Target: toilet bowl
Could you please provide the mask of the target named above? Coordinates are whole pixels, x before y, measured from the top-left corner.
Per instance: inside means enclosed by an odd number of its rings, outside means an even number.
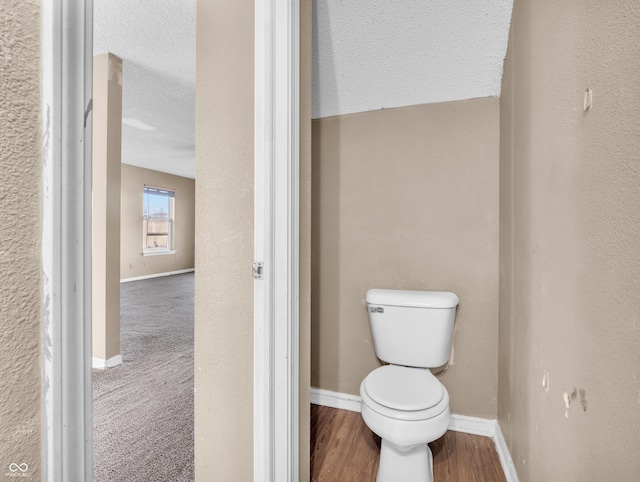
[[[428,444],[442,436],[447,430],[450,420],[449,397],[447,390],[428,369],[446,364],[450,356],[456,307],[459,301],[457,296],[452,292],[386,290],[374,289],[367,292],[366,299],[375,353],[379,359],[390,364],[374,370],[365,377],[360,387],[362,417],[367,426],[382,439],[377,482],[433,482],[433,459]]]
[[[368,427],[382,439],[379,469],[377,475],[377,482],[401,481],[406,482],[433,482],[432,455],[427,443],[439,439],[446,431],[450,422],[449,395],[444,386],[426,369],[387,365],[374,370],[363,381],[360,388],[362,417]]]

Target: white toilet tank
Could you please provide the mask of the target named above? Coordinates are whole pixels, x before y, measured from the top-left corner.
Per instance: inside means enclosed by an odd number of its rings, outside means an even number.
[[[378,289],[370,289],[366,295],[366,300],[375,353],[381,360],[396,365],[427,368],[435,368],[446,364],[450,356],[456,308],[459,302],[457,295],[451,292],[435,291],[413,291]]]

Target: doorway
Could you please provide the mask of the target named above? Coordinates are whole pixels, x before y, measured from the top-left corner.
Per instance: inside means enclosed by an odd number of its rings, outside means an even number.
[[[93,257],[93,450],[94,480],[101,481],[130,480],[131,475],[148,480],[193,480],[193,331],[194,325],[193,288],[195,216],[195,0],[159,3],[147,0],[136,2],[93,0],[93,8]]]
[[[45,140],[44,190],[50,194],[44,202],[43,223],[43,267],[47,281],[44,296],[48,301],[43,311],[46,346],[44,360],[45,383],[44,396],[46,434],[43,438],[46,480],[91,480],[91,406],[90,387],[91,331],[87,323],[90,312],[90,198],[88,161],[90,144],[84,133],[90,125],[91,20],[92,2],[59,1],[43,3],[43,109],[50,109],[50,138]],[[256,115],[257,122],[263,122],[260,135],[266,135],[265,151],[257,149],[255,155],[260,164],[267,160],[273,174],[268,183],[255,182],[265,189],[254,197],[272,199],[276,202],[267,213],[273,214],[264,224],[266,238],[283,249],[277,257],[265,252],[265,273],[279,273],[253,282],[263,289],[262,299],[271,308],[267,312],[263,304],[254,312],[263,318],[263,324],[256,323],[256,331],[273,330],[266,351],[257,350],[256,365],[264,377],[254,383],[254,410],[263,414],[263,423],[253,441],[270,440],[270,451],[261,453],[263,460],[254,460],[255,479],[269,480],[281,473],[288,475],[277,480],[296,480],[298,420],[297,312],[299,297],[297,288],[298,252],[298,136],[294,127],[298,125],[297,67],[299,59],[297,28],[299,16],[297,2],[273,0],[274,4],[255,14],[266,22],[256,22],[256,38],[267,39],[271,49],[258,53],[256,83],[263,88],[270,80],[285,90],[275,100],[266,88],[256,89],[256,106],[262,95],[264,106]],[[269,405],[279,377],[288,382],[284,403]],[[276,418],[286,423],[279,425],[281,435],[270,438]],[[270,354],[282,361],[273,366],[260,355]],[[278,31],[276,40],[265,34]],[[276,82],[276,71],[284,82]],[[270,470],[259,471],[267,463]],[[274,320],[286,321],[277,325]],[[272,156],[276,152],[286,155]]]

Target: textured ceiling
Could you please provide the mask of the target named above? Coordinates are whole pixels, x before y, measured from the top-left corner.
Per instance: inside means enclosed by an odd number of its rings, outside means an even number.
[[[123,105],[122,162],[129,164],[187,177],[195,178],[195,0],[94,0],[94,54],[110,52],[123,59]],[[152,127],[156,130],[139,129]],[[139,127],[129,125],[138,123]]]
[[[313,0],[313,117],[317,118],[387,108],[499,95],[513,0]],[[94,0],[94,53],[110,52],[123,59],[123,120],[122,159],[125,163],[193,178],[195,174],[195,20],[196,0]],[[156,129],[146,130],[130,126],[137,121]]]
[[[317,118],[379,109],[499,95],[509,30],[513,0],[315,0],[313,6],[313,117]]]

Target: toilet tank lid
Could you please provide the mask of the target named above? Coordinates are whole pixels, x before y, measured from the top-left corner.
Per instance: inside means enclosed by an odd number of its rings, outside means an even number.
[[[452,292],[442,291],[419,291],[403,290],[381,289],[369,289],[366,294],[366,302],[370,304],[392,306],[399,306],[429,308],[451,308],[457,306],[459,302],[458,296]]]

